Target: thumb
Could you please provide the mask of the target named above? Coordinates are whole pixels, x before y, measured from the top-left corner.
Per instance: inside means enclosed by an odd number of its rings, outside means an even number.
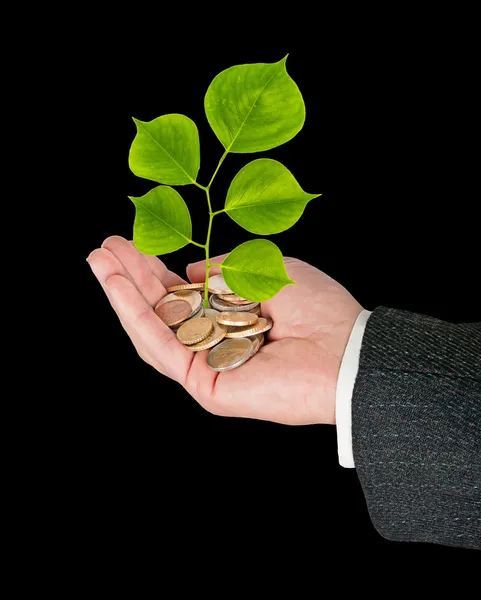
[[[206,260],[200,261],[188,264],[186,270],[187,276],[191,283],[196,283],[205,281],[206,269]],[[223,260],[227,257],[229,253],[224,253],[226,254],[218,255],[213,257],[209,257],[209,262],[218,264],[223,262]],[[222,273],[220,267],[211,267],[209,272],[209,276],[210,276]]]

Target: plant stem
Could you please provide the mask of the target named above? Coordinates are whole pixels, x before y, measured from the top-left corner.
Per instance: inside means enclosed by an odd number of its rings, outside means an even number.
[[[224,212],[224,209],[214,212],[212,210],[210,198],[210,188],[219,169],[230,150],[226,148],[221,158],[207,187],[201,185],[196,182],[193,182],[196,186],[204,190],[206,193],[209,211],[209,220],[207,238],[205,246],[206,264],[206,269],[204,291],[204,308],[209,308],[208,287],[209,270],[211,266],[222,266],[219,264],[213,265],[209,263],[209,247],[210,239],[213,217],[217,214]]]
[[[190,244],[191,243],[199,247],[204,248],[205,246],[206,245],[202,244],[196,242],[192,240],[190,240]]]
[[[208,279],[210,266],[209,263],[209,246],[211,231],[212,226],[213,216],[210,199],[210,189],[209,191],[210,183],[205,190],[206,192],[207,199],[209,211],[209,220],[207,236],[205,247],[206,261],[206,270],[204,292],[204,308],[209,308],[208,287]]]
[[[229,151],[227,148],[222,156],[212,177],[207,187],[208,188],[210,188],[215,177],[219,169],[226,157]]]

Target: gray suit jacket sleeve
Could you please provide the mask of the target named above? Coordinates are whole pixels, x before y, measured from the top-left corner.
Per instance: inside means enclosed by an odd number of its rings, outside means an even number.
[[[424,542],[481,549],[481,323],[451,324],[426,316],[379,306],[371,315],[367,323],[362,343],[359,368],[352,397],[352,430],[354,462],[363,490],[372,522],[379,533],[389,540]]]

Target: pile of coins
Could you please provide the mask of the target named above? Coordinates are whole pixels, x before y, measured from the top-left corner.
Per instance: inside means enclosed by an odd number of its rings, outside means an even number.
[[[167,288],[168,293],[155,307],[156,315],[176,333],[177,339],[193,352],[211,349],[207,358],[207,365],[215,371],[225,371],[238,367],[256,354],[265,341],[264,335],[273,325],[272,319],[260,316],[260,304],[241,297],[233,293],[224,281],[223,276],[219,274],[208,278],[209,308],[203,308],[205,283],[182,284]]]

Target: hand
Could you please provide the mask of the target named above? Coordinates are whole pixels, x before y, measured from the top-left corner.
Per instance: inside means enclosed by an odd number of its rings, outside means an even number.
[[[266,333],[265,343],[255,355],[238,368],[223,372],[212,371],[207,365],[208,350],[193,353],[177,340],[175,333],[155,315],[153,308],[166,293],[167,287],[188,282],[169,270],[159,258],[141,254],[129,241],[117,236],[111,236],[99,248],[93,251],[87,259],[141,358],[161,373],[178,382],[207,410],[217,415],[253,418],[287,424],[335,423],[335,393],[340,364],[354,323],[362,308],[342,286],[316,268],[298,259],[285,257],[286,272],[297,283],[286,286],[273,298],[261,304],[261,314],[272,318],[274,327]],[[187,266],[187,275],[191,283],[205,281],[205,260]],[[221,263],[228,254],[209,258],[211,262]],[[221,273],[220,267],[211,267],[210,275]]]

